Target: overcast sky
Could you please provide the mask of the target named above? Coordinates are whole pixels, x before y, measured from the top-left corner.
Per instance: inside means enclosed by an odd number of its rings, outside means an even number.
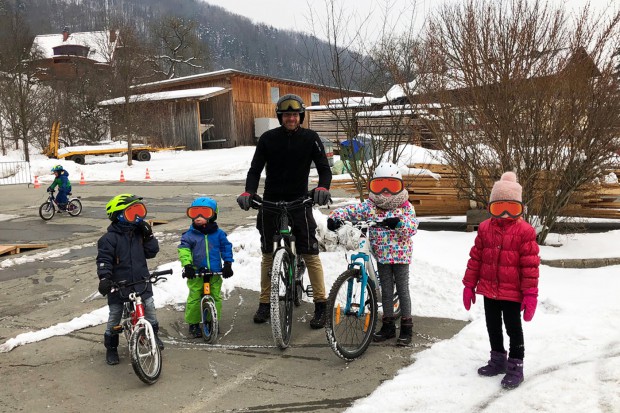
[[[232,12],[249,18],[255,22],[265,23],[280,29],[289,29],[313,34],[313,26],[316,35],[325,38],[323,31],[326,13],[325,0],[300,0],[296,2],[284,2],[280,0],[262,0],[258,1],[242,0],[202,0],[211,4],[220,6]],[[384,21],[385,8],[386,4],[390,6],[387,20],[393,29],[402,31],[409,28],[411,20],[416,28],[421,28],[424,16],[439,4],[443,2],[442,0],[335,0],[339,8],[341,4],[349,26],[354,27],[362,25],[365,19],[369,18],[368,23],[364,25],[370,29],[369,36],[378,38],[380,29]],[[591,5],[597,10],[604,10],[606,6],[611,5],[611,10],[619,8],[620,0],[590,0]],[[583,6],[586,0],[549,0],[550,3],[563,5],[571,9]],[[313,15],[315,20],[314,26],[309,20]],[[317,19],[324,24],[316,23]]]

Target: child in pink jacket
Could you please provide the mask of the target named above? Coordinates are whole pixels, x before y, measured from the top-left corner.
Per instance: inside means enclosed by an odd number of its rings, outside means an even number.
[[[539,267],[539,249],[534,228],[522,218],[523,213],[522,188],[513,172],[506,172],[493,186],[490,197],[489,210],[491,217],[480,224],[474,246],[472,247],[464,278],[463,302],[466,310],[476,301],[476,293],[483,296],[486,322],[491,348],[491,355],[487,365],[478,369],[478,374],[486,377],[506,373],[501,383],[504,388],[511,389],[518,387],[524,379],[523,371],[524,341],[520,312],[524,311],[523,319],[531,322],[537,306]],[[503,342],[502,319],[509,337],[509,352],[507,355]]]

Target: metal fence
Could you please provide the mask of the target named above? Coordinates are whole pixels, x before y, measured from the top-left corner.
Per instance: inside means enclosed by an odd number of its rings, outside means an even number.
[[[0,162],[0,185],[29,184],[33,182],[30,171],[30,166],[29,162],[23,161],[14,161],[12,162]]]

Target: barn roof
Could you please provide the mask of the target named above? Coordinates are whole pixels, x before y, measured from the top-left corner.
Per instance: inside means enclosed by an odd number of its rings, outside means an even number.
[[[230,91],[230,89],[221,87],[208,87],[204,88],[199,88],[179,90],[159,92],[131,95],[129,101],[130,103],[141,102],[155,101],[176,100],[185,99],[204,100]],[[122,104],[126,102],[124,96],[112,99],[106,100],[98,103],[101,106],[108,106]]]

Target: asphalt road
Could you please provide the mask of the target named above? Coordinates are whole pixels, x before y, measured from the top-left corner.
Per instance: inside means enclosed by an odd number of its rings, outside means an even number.
[[[400,348],[390,344],[373,344],[361,359],[347,363],[336,357],[328,346],[324,331],[308,328],[313,306],[308,302],[297,308],[291,348],[283,351],[274,347],[269,324],[257,325],[251,321],[259,297],[256,291],[236,289],[225,299],[220,338],[215,345],[207,345],[199,339],[188,339],[181,306],[169,306],[157,311],[165,346],[162,377],[154,386],[144,385],[134,374],[123,337],[120,348],[121,364],[112,367],[105,364],[101,325],[18,347],[7,353],[0,353],[0,411],[57,412],[103,411],[196,412],[248,411],[253,412],[339,412],[352,405],[355,400],[370,394],[381,382],[392,379],[399,369],[414,362],[415,353],[441,340],[451,337],[465,325],[462,321],[414,317],[414,338],[412,347]],[[244,188],[241,182],[219,184],[175,183],[124,183],[74,185],[74,194],[81,196],[85,211],[78,217],[58,216],[46,223],[38,217],[38,207],[45,199],[45,190],[19,186],[1,186],[2,214],[14,217],[0,222],[0,243],[48,243],[48,249],[0,257],[0,343],[21,333],[49,327],[105,306],[103,298],[93,298],[98,280],[94,272],[95,243],[109,225],[104,210],[106,202],[114,195],[125,192],[135,193],[147,199],[150,217],[168,222],[156,227],[156,232],[165,234],[160,239],[161,252],[150,263],[151,267],[176,260],[178,236],[187,226],[187,219],[182,212],[193,198],[201,194],[216,197],[220,206],[220,226],[228,232],[249,221],[255,211],[243,212],[236,206],[235,197]],[[39,254],[50,250],[50,256],[44,259],[3,267],[3,261]],[[57,253],[71,247],[68,253]],[[377,410],[387,411],[384,405]]]

